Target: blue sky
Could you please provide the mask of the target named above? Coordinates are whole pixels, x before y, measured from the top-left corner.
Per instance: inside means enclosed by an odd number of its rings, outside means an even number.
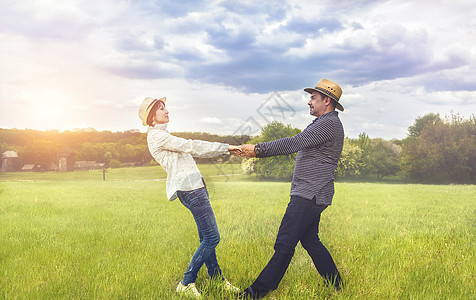
[[[145,130],[137,116],[138,107],[144,97],[166,97],[171,120],[169,131],[203,131],[219,134],[258,133],[260,128],[275,119],[302,129],[312,121],[307,105],[308,95],[302,89],[314,86],[322,78],[328,78],[340,84],[343,90],[341,101],[346,110],[340,114],[347,136],[354,137],[363,132],[374,138],[404,138],[416,118],[430,112],[448,115],[452,112],[467,118],[476,112],[476,7],[470,0],[392,1],[151,1],[0,1],[0,128],[21,128],[70,130],[76,128],[118,131],[133,129]]]

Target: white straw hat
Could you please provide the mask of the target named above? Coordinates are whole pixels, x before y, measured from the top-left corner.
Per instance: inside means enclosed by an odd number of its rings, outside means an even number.
[[[140,119],[142,120],[142,123],[145,127],[147,124],[147,119],[152,108],[156,102],[161,101],[165,103],[166,102],[166,98],[164,97],[159,99],[150,97],[148,97],[144,99],[139,108],[138,114]]]

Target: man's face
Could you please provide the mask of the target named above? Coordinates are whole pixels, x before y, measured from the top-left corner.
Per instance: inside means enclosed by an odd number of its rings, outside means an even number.
[[[310,114],[316,117],[323,115],[327,107],[326,108],[325,102],[326,104],[325,97],[321,94],[319,93],[314,91],[311,95],[310,100],[308,104],[310,108]]]

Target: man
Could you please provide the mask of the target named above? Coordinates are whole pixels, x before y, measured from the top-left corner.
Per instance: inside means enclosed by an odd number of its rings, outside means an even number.
[[[280,226],[274,247],[275,252],[271,259],[255,281],[240,294],[240,298],[260,298],[277,288],[294,254],[295,248],[299,240],[311,257],[317,270],[327,283],[339,290],[342,286],[342,279],[330,254],[320,241],[318,235],[318,228],[321,212],[331,204],[334,193],[334,175],[343,146],[344,138],[343,128],[335,108],[345,110],[339,102],[342,92],[341,88],[335,83],[323,78],[314,88],[308,88],[304,90],[312,95],[308,104],[310,108],[310,114],[317,118],[307,128],[297,135],[255,145],[248,144],[242,146],[243,156],[260,158],[281,155],[285,155],[297,152],[296,160],[290,194],[291,198]]]

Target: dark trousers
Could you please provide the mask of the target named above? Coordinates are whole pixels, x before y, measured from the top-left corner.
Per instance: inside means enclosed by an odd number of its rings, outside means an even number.
[[[286,271],[293,256],[296,246],[299,240],[310,256],[319,274],[324,277],[327,283],[339,288],[341,284],[341,278],[334,262],[329,252],[321,242],[318,236],[318,229],[321,213],[328,206],[322,205],[317,205],[314,200],[309,200],[296,196],[292,196],[280,226],[274,247],[275,252],[271,259],[255,281],[247,290],[247,293],[256,298],[263,297],[271,291],[277,288]]]

